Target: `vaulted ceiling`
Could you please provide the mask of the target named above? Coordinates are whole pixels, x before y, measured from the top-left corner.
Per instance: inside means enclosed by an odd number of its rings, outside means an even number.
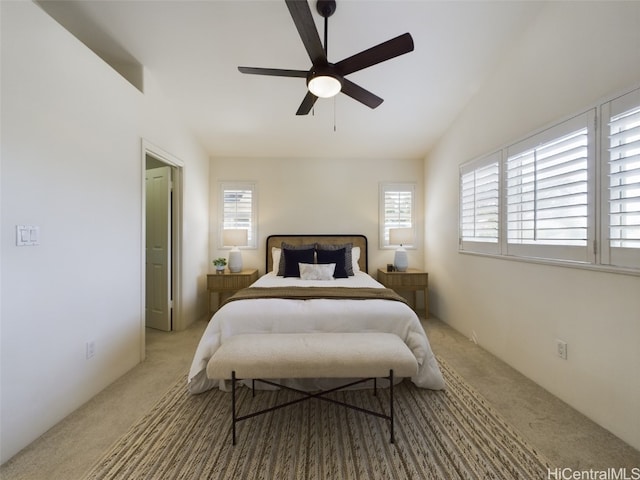
[[[83,42],[114,65],[141,64],[170,101],[179,117],[190,127],[212,157],[247,157],[423,158],[505,56],[511,53],[519,38],[544,4],[540,2],[466,1],[338,0],[336,13],[329,19],[328,59],[335,62],[409,31],[414,41],[415,51],[349,75],[349,79],[384,99],[383,104],[373,110],[340,93],[335,99],[320,99],[309,116],[294,115],[306,92],[305,79],[244,75],[237,70],[238,65],[306,70],[312,66],[284,0],[234,1],[207,0],[201,1],[69,1],[47,0],[38,3]],[[321,39],[324,23],[312,0],[310,4]]]

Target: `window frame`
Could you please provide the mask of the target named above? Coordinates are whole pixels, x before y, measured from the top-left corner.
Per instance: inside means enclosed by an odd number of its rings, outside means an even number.
[[[398,245],[389,244],[389,228],[393,228],[390,223],[387,213],[387,205],[386,200],[387,192],[410,193],[411,196],[410,205],[411,210],[410,215],[410,223],[399,221],[393,226],[410,228],[414,228],[414,240],[413,244],[403,245],[404,249],[415,249],[419,242],[418,238],[419,234],[416,222],[416,194],[417,186],[415,182],[381,182],[379,185],[379,247],[382,249],[396,249]]]
[[[595,231],[595,157],[596,133],[595,122],[596,116],[595,109],[591,109],[583,113],[549,127],[530,136],[525,139],[507,146],[504,150],[503,162],[504,180],[502,185],[503,207],[502,221],[504,254],[508,256],[546,259],[591,264],[595,263],[594,249]],[[564,244],[556,245],[539,242],[527,243],[515,241],[511,242],[509,238],[508,219],[509,196],[508,187],[508,164],[511,159],[522,153],[540,148],[563,138],[572,133],[586,128],[588,141],[586,162],[587,166],[587,177],[585,181],[587,187],[586,224],[586,237],[584,245],[579,246]],[[536,208],[536,214],[541,210]]]
[[[219,249],[231,249],[232,247],[228,246],[224,246],[222,235],[225,228],[225,192],[235,190],[243,190],[251,192],[251,208],[248,232],[248,245],[237,247],[240,249],[253,250],[258,248],[257,241],[258,232],[257,211],[257,199],[258,195],[257,188],[257,182],[245,181],[221,181],[218,185],[219,196],[218,207],[218,224],[217,241]],[[227,228],[241,228],[235,221],[236,225],[226,225]]]

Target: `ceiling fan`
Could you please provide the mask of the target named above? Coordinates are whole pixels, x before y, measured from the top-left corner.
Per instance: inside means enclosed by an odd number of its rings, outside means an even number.
[[[310,70],[298,70],[246,67],[238,67],[239,71],[246,74],[306,78],[308,91],[295,115],[305,115],[309,113],[318,98],[329,98],[341,92],[373,109],[382,103],[383,99],[345,78],[347,75],[412,51],[414,47],[413,40],[410,34],[406,33],[335,63],[329,62],[327,58],[327,41],[328,19],[336,10],[336,0],[317,0],[316,9],[324,19],[324,48],[322,44],[307,0],[285,0],[301,39],[312,63]]]

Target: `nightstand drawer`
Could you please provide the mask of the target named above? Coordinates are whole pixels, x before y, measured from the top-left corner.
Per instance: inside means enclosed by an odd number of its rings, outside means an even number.
[[[421,274],[402,274],[400,275],[394,272],[394,274],[385,275],[384,282],[380,281],[389,288],[398,287],[415,287],[424,288],[428,286],[428,274],[425,273]]]
[[[247,287],[258,278],[257,270],[253,269],[254,270],[245,270],[239,273],[230,273],[226,271],[222,274],[207,274],[207,287],[209,290],[220,291],[225,291],[230,290],[235,291]]]
[[[383,269],[378,269],[378,280],[389,288],[398,287],[415,287],[424,288],[428,286],[428,273],[414,269],[409,269],[405,272],[388,272]]]

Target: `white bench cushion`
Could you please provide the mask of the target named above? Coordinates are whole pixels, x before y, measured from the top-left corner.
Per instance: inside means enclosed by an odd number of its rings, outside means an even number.
[[[209,361],[206,368],[207,376],[211,379],[230,379],[232,371],[236,371],[236,378],[243,379],[322,378],[354,378],[385,377],[389,375],[389,370],[393,368],[395,377],[410,377],[416,375],[418,368],[417,360],[405,343],[396,334],[368,332],[364,333],[302,333],[280,334],[246,334],[229,337],[222,344]]]

